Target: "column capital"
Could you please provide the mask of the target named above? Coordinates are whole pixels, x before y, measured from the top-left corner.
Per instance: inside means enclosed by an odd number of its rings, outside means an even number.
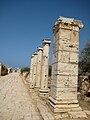
[[[44,39],[42,40],[43,44],[43,45],[48,44],[52,43],[51,42],[50,39]]]
[[[37,55],[37,51],[36,52],[35,50],[34,55]]]
[[[55,23],[53,27],[53,33],[56,33],[60,28],[73,30],[78,31],[79,31],[79,29],[83,28],[83,24],[81,20],[76,20],[73,18],[67,18],[60,16]]]
[[[38,49],[39,52],[40,50],[43,51],[43,47],[41,46],[40,46],[36,49]]]
[[[35,56],[33,55],[30,57],[33,58]]]

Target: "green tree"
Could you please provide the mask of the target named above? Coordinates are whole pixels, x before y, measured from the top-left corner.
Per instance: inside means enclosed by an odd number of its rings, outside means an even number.
[[[88,40],[84,48],[81,52],[80,54],[79,67],[79,74],[88,73],[90,73],[90,40]]]
[[[21,74],[23,74],[23,72],[27,72],[29,75],[30,71],[30,68],[26,67],[22,67],[24,68],[21,68]]]

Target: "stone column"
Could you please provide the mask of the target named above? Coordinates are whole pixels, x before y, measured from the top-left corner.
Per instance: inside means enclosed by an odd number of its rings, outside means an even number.
[[[34,58],[33,71],[33,84],[34,88],[36,84],[36,80],[37,76],[36,78],[37,68],[37,52],[35,52],[34,54]]]
[[[81,108],[79,106],[77,98],[77,89],[78,71],[78,61],[79,37],[79,29],[83,27],[83,25],[81,21],[72,19],[70,18],[59,17],[59,18],[55,24],[53,28],[54,37],[53,54],[52,74],[51,89],[51,95],[49,98],[49,105],[55,113],[56,112],[64,112],[76,110],[81,110]]]
[[[41,80],[41,84],[39,92],[40,92],[39,96],[45,97],[48,96],[48,91],[49,93],[48,88],[48,73],[49,59],[49,53],[50,45],[51,41],[47,39],[44,39],[43,42],[44,47],[43,45],[43,51],[42,64],[42,69]]]
[[[42,47],[38,47],[38,51],[37,55],[38,53],[37,60],[37,69],[36,78],[37,76],[36,81],[36,86],[34,87],[39,88],[40,88],[41,75],[41,69],[42,57],[43,48]]]
[[[34,88],[33,75],[33,69],[34,59],[34,55],[32,55],[31,58],[30,71],[30,88]]]

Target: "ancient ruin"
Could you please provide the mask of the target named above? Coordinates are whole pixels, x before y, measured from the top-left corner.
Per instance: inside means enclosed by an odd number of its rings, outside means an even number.
[[[47,39],[44,39],[43,42],[44,47],[43,45],[43,50],[42,63],[42,67],[41,80],[41,85],[39,91],[39,93],[40,91],[39,96],[45,97],[49,95],[48,92],[49,92],[48,87],[48,73],[49,59],[49,53],[50,45],[51,41]]]
[[[59,17],[55,24],[53,28],[54,37],[53,50],[53,55],[52,72],[51,90],[51,95],[49,98],[49,105],[54,112],[59,112],[76,111],[80,111],[81,109],[79,106],[77,98],[77,93],[78,69],[78,61],[79,37],[79,31],[83,26],[82,22],[81,21],[70,18]]]
[[[33,85],[35,88],[36,83],[37,75],[36,77],[37,73],[36,75],[37,71],[37,54],[38,56],[37,52],[37,50],[34,54],[34,58],[33,67]]]
[[[15,69],[13,73],[11,67],[8,67],[2,64],[0,64],[0,77],[3,81],[3,83],[0,79],[0,87],[1,93],[0,100],[2,104],[1,105],[0,117],[2,120],[2,115],[3,113],[3,118],[7,119],[8,117],[11,120],[12,117],[18,120],[23,119],[27,120],[31,119],[36,120],[72,120],[70,119],[75,120],[78,118],[78,120],[83,120],[82,118],[89,120],[90,116],[90,111],[85,109],[85,110],[79,106],[80,96],[78,100],[77,95],[86,95],[90,97],[90,75],[88,76],[79,76],[80,81],[79,79],[78,81],[78,64],[79,42],[79,32],[80,30],[83,26],[82,21],[73,19],[74,18],[68,18],[62,17],[60,16],[53,27],[54,40],[53,45],[53,59],[52,66],[49,66],[49,57],[50,47],[51,41],[48,39],[43,39],[42,43],[43,45],[44,46],[39,46],[34,54],[32,54],[30,62],[30,68],[28,68],[29,73],[28,71],[21,72],[21,68],[20,70],[19,68],[17,72]],[[52,74],[49,75],[49,68],[52,67]],[[7,74],[9,75],[2,77],[2,76]],[[77,89],[81,91],[77,93]],[[13,108],[15,108],[15,111],[13,111]],[[9,101],[7,104],[7,100]],[[86,116],[88,115],[89,117]]]
[[[30,82],[29,80],[30,84],[30,88],[34,88],[33,75],[33,69],[34,65],[33,67],[34,61],[34,55],[32,55],[31,58],[30,71]]]
[[[2,76],[8,74],[8,67],[3,64],[0,63],[0,76]]]
[[[37,55],[38,53],[37,60],[37,68],[36,77],[37,75],[36,83],[35,87],[38,88],[40,88],[41,76],[42,63],[42,57],[43,47],[38,47],[38,50]]]

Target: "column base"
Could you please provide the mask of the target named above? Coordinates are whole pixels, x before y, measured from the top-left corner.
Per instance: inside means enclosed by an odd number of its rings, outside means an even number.
[[[41,97],[45,97],[43,98],[49,97],[49,90],[47,89],[45,90],[39,89],[39,96]]]
[[[50,97],[49,96],[48,104],[52,111],[55,112],[62,112],[60,113],[64,112],[77,111],[82,111],[82,110],[78,103],[78,100],[55,100],[54,98]]]

